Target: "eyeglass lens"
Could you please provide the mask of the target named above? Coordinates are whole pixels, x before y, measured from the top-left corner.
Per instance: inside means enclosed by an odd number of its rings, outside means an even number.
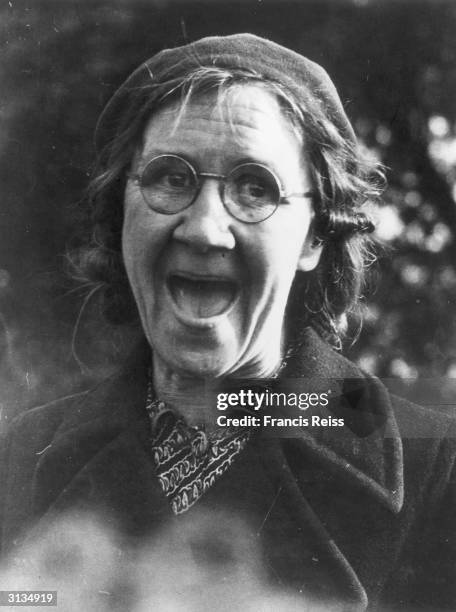
[[[246,223],[254,223],[264,220],[273,214],[277,207],[280,200],[280,188],[274,175],[267,168],[255,163],[247,163],[234,168],[222,183],[221,195],[225,206],[232,216]],[[162,155],[150,161],[145,168],[141,177],[140,185],[144,198],[152,209],[165,214],[174,214],[190,206],[197,195],[200,185],[200,181],[196,172],[187,161],[179,157],[171,155]]]

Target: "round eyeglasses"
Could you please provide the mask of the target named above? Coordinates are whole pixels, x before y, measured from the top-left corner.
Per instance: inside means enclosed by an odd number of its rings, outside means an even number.
[[[131,173],[127,175],[138,184],[144,199],[150,208],[159,213],[170,215],[180,212],[191,206],[199,194],[202,184],[202,179],[214,179],[221,182],[220,195],[224,206],[231,216],[244,223],[258,223],[266,220],[274,213],[280,204],[288,204],[287,199],[293,197],[311,198],[314,192],[284,194],[279,178],[267,167],[258,163],[244,163],[236,166],[226,175],[203,172],[197,172],[187,160],[179,156],[171,154],[162,154],[151,159],[140,174]]]

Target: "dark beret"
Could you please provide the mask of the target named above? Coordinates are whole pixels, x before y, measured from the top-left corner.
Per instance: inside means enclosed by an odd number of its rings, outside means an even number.
[[[127,122],[135,118],[146,103],[152,110],[154,101],[159,99],[171,82],[177,83],[190,72],[201,67],[239,68],[252,70],[266,79],[282,84],[298,101],[310,90],[321,104],[326,114],[344,137],[356,144],[356,139],[353,129],[346,115],[334,84],[324,69],[316,63],[293,51],[269,40],[246,33],[227,36],[207,37],[180,47],[163,50],[139,66],[118,89],[110,100],[100,116],[95,133],[95,142],[98,152],[111,141]]]

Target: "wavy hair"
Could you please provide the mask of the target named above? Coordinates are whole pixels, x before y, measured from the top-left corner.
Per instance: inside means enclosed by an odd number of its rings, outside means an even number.
[[[104,314],[111,323],[124,323],[137,318],[137,312],[122,260],[121,241],[123,218],[123,200],[127,173],[136,152],[141,148],[144,126],[154,111],[177,99],[184,106],[194,97],[216,91],[220,101],[232,87],[254,83],[272,92],[277,98],[285,115],[303,135],[315,193],[313,231],[315,243],[324,246],[320,262],[314,271],[307,273],[297,272],[290,292],[286,315],[288,337],[299,341],[300,332],[309,324],[338,349],[347,328],[347,317],[358,308],[368,270],[375,258],[371,233],[374,229],[373,212],[382,190],[383,176],[379,165],[363,157],[357,145],[340,134],[317,96],[310,89],[304,99],[296,99],[281,83],[265,79],[251,70],[237,68],[229,69],[213,66],[197,68],[177,83],[172,80],[157,98],[153,83],[144,86],[150,91],[151,104],[142,105],[139,112],[136,97],[144,98],[144,87],[130,92],[131,103],[114,138],[101,150],[88,190],[90,213],[86,235],[91,236],[82,247],[70,254],[73,276],[79,281],[103,288]]]

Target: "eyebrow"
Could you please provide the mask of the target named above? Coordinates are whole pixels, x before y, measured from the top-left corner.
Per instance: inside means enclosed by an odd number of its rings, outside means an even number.
[[[138,160],[139,164],[144,164],[144,168],[152,159],[161,155],[175,155],[183,158],[189,162],[197,168],[197,162],[186,152],[179,150],[159,149],[155,149],[148,150],[146,156],[143,152]]]
[[[148,151],[146,155],[141,155],[138,160],[138,164],[143,171],[149,162],[156,157],[162,155],[175,155],[181,157],[192,165],[197,172],[203,172],[210,171],[206,168],[203,168],[193,156],[186,151],[154,148]],[[275,165],[270,162],[263,159],[259,159],[252,156],[246,156],[241,158],[233,160],[227,166],[226,172],[230,172],[234,168],[240,165],[252,163],[263,165],[270,169],[279,177],[281,181],[283,180],[280,172]]]

